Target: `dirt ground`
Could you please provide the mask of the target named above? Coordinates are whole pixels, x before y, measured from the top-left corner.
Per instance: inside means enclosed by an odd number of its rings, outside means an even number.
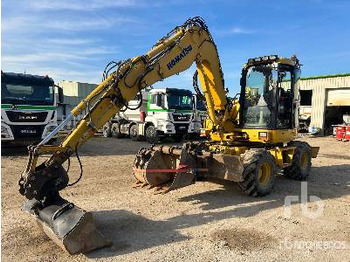
[[[17,180],[27,161],[25,151],[11,152],[2,151],[1,174],[1,215],[2,261],[85,261],[89,260],[112,261],[302,261],[350,261],[350,143],[339,142],[332,138],[310,138],[306,139],[310,144],[321,147],[318,158],[313,160],[313,166],[308,183],[308,194],[322,198],[324,209],[322,215],[314,220],[304,216],[299,202],[293,202],[291,216],[287,219],[284,214],[284,197],[291,195],[300,196],[300,182],[290,180],[282,176],[278,177],[272,194],[262,198],[244,197],[232,183],[198,182],[191,186],[163,195],[154,195],[152,190],[132,188],[134,181],[131,170],[134,156],[140,147],[147,146],[147,143],[96,137],[87,143],[81,150],[82,160],[84,167],[84,176],[80,183],[63,191],[62,195],[80,207],[92,212],[99,228],[105,237],[113,242],[113,246],[83,255],[70,256],[53,243],[38,227],[29,215],[19,210],[24,200],[18,193]],[[72,159],[70,175],[73,181],[79,173],[77,159]],[[314,211],[317,207],[316,203],[311,203],[309,207]]]

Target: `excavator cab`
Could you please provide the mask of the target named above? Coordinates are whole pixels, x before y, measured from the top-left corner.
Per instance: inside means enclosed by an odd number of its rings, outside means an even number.
[[[293,129],[296,125],[294,116],[296,112],[296,99],[294,99],[296,86],[300,73],[300,66],[297,59],[280,59],[275,55],[249,59],[242,71],[240,103],[241,107],[240,114],[240,127],[248,129],[255,128],[272,130],[285,129]]]

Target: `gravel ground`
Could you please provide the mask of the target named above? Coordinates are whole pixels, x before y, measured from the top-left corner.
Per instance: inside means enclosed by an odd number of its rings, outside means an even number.
[[[290,180],[282,176],[278,177],[272,194],[263,198],[254,198],[243,196],[233,183],[198,182],[191,186],[163,195],[154,195],[152,190],[133,188],[134,179],[131,173],[132,164],[135,153],[147,143],[96,137],[87,143],[81,150],[84,173],[82,181],[75,186],[64,190],[62,195],[80,207],[92,212],[102,233],[113,242],[113,246],[83,255],[70,256],[53,243],[20,208],[24,200],[17,191],[17,180],[27,161],[26,153],[22,150],[2,150],[1,175],[1,215],[2,261],[84,261],[89,260],[112,261],[301,261],[350,261],[350,143],[339,142],[332,138],[305,138],[312,145],[321,147],[319,157],[313,160],[313,166],[308,183],[308,194],[316,196],[322,199],[324,206],[323,215],[314,220],[303,215],[300,204],[295,202],[292,206],[292,217],[287,219],[284,215],[284,198],[289,195],[300,195],[300,182]],[[72,159],[71,172],[71,180],[75,179],[79,172],[76,159]],[[314,211],[317,207],[316,203],[310,203],[309,208]]]

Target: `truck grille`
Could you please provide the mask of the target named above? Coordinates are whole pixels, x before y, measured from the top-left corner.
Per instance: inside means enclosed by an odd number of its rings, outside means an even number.
[[[25,139],[36,140],[36,139],[40,140],[44,130],[45,125],[37,125],[33,126],[23,125],[17,125],[15,126],[10,126],[11,129],[15,139]]]
[[[191,114],[174,113],[173,113],[173,118],[175,122],[189,122],[191,118]]]
[[[175,128],[176,134],[184,134],[188,133],[188,126],[190,125],[186,124],[175,124]]]
[[[46,119],[48,112],[30,112],[12,111],[6,111],[6,113],[8,117],[11,122],[44,122]]]

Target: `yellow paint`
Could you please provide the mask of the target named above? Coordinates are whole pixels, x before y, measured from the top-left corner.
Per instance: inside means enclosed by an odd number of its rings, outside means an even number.
[[[272,174],[272,168],[270,164],[266,162],[264,163],[262,163],[259,169],[258,176],[258,181],[260,185],[265,186],[266,186],[271,178]]]
[[[224,141],[228,142],[237,141],[244,141],[257,142],[267,144],[282,143],[286,143],[290,141],[295,139],[297,135],[297,129],[278,130],[256,129],[245,129],[233,128],[231,133],[213,132],[211,134],[211,140],[216,141]],[[259,133],[267,133],[267,139],[263,140],[259,138]]]

